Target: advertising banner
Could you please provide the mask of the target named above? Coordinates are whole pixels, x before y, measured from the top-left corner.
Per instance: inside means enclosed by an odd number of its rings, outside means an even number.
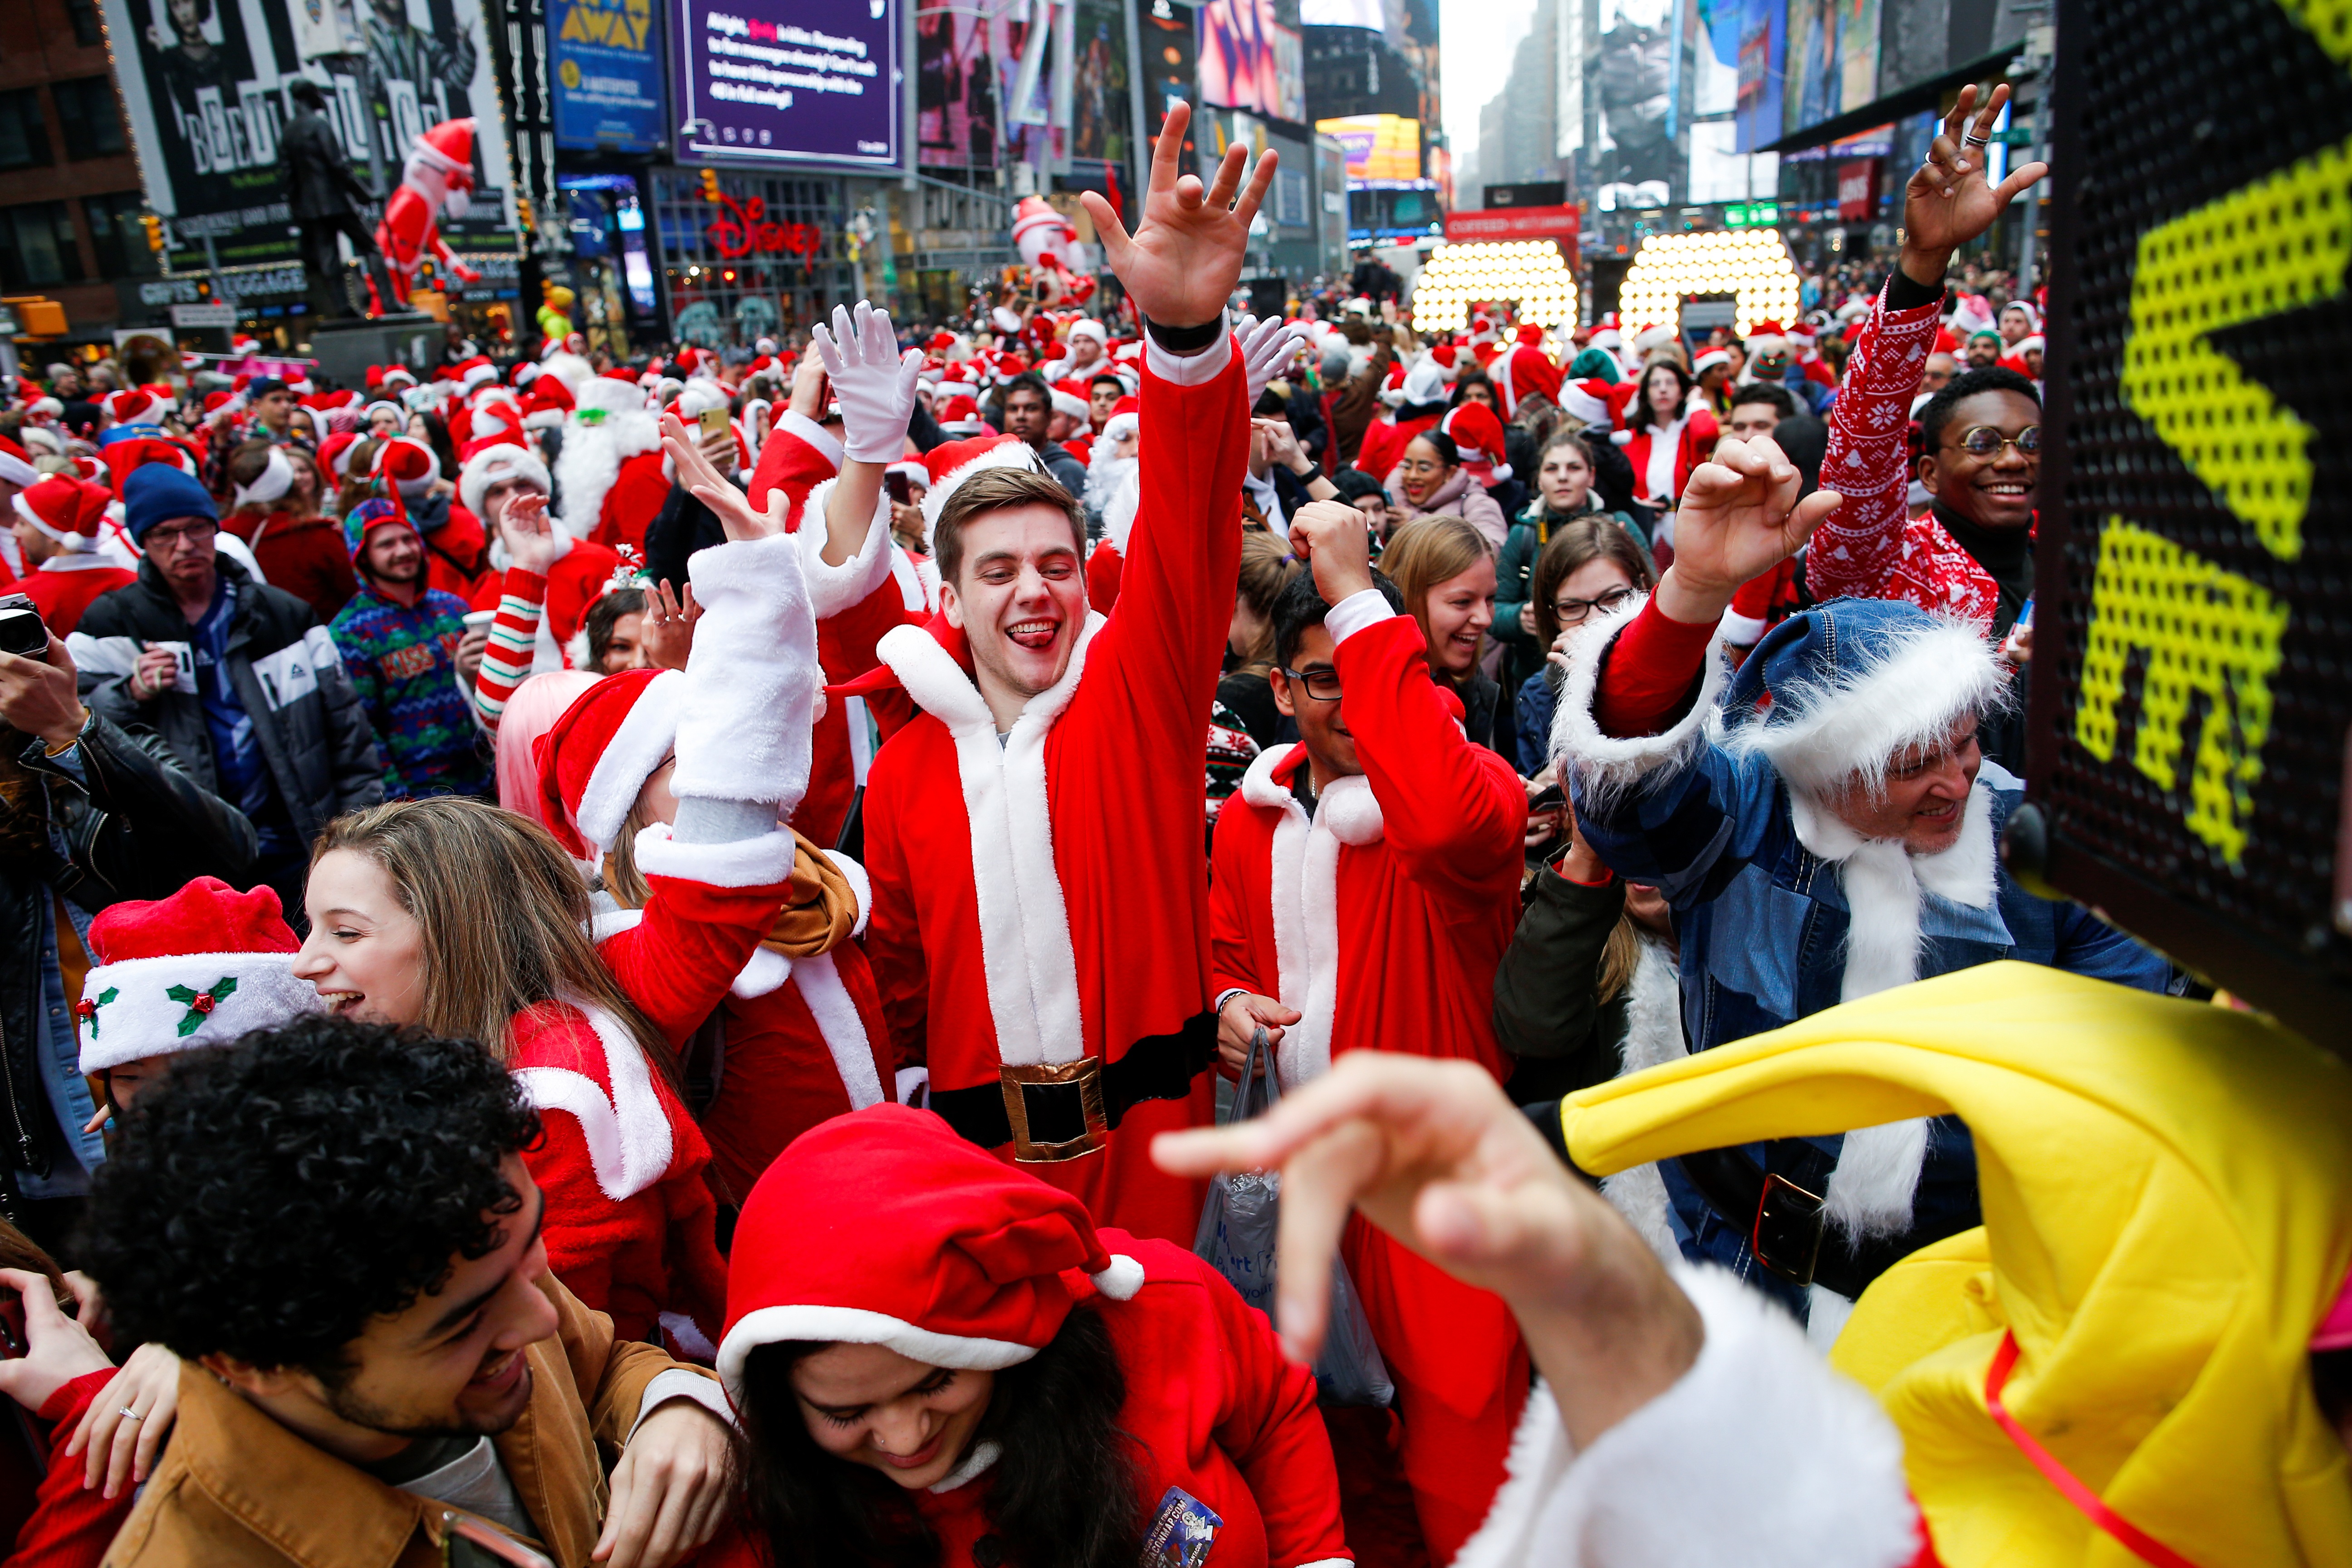
[[[748,163],[809,163],[885,168],[899,161],[898,0],[675,0],[670,47],[677,161]]]
[[[660,37],[652,0],[550,0],[547,27],[552,66],[556,142],[562,148],[649,153],[660,146],[667,117],[660,55]]]
[[[1348,180],[1352,184],[1377,181],[1412,181],[1421,178],[1420,123],[1397,115],[1371,114],[1332,118],[1315,122],[1317,131],[1338,141],[1346,153]]]
[[[1171,0],[1150,0],[1149,6],[1140,10],[1144,62],[1150,97],[1146,103],[1145,122],[1150,135],[1156,139],[1170,110],[1179,101],[1198,106],[1199,100],[1196,75],[1198,58],[1193,11]],[[1192,153],[1198,138],[1188,129],[1184,152]]]
[[[1076,8],[1076,47],[1070,154],[1075,158],[1121,163],[1127,160],[1132,127],[1126,7],[1117,0],[1078,0]]]
[[[1306,119],[1302,35],[1276,20],[1274,0],[1213,0],[1200,10],[1200,89],[1206,103],[1244,110],[1286,121],[1299,122]]]
[[[1782,133],[1783,76],[1785,71],[1788,20],[1786,0],[1740,0],[1736,104],[1738,127],[1737,152],[1749,153],[1778,140]]]
[[[916,77],[919,162],[926,166],[992,169],[1019,157],[1026,129],[1010,102],[1029,32],[1027,18],[1012,19],[1013,6],[999,6],[989,16],[969,4],[919,4],[916,23]],[[1045,73],[1042,73],[1028,114],[1045,120]]]
[[[1880,0],[1789,0],[1783,98],[1783,131],[1790,134],[1870,103],[1875,95],[1880,49]]]
[[[1866,220],[1874,216],[1876,205],[1876,177],[1878,159],[1864,158],[1839,163],[1837,173],[1838,215],[1842,221]]]
[[[1448,242],[1497,242],[1549,238],[1559,241],[1566,256],[1577,255],[1580,210],[1573,205],[1563,205],[1452,212],[1445,216],[1444,230]]]
[[[298,253],[278,158],[279,134],[294,111],[285,90],[296,75],[309,76],[327,89],[330,116],[359,175],[380,197],[396,187],[415,136],[440,121],[474,116],[476,193],[467,216],[441,225],[454,250],[509,241],[508,147],[478,0],[103,0],[117,77],[139,155],[149,205],[166,223],[167,258],[173,270],[205,264],[201,240],[208,235],[222,265],[290,259]]]

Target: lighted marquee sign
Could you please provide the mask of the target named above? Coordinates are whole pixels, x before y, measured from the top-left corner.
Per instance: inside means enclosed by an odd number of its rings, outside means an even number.
[[[1434,248],[1415,280],[1412,294],[1413,325],[1420,331],[1456,331],[1466,325],[1469,305],[1481,301],[1517,300],[1521,317],[1549,325],[1573,324],[1578,320],[1579,294],[1576,281],[1555,241],[1542,240],[1497,243],[1448,243]]]
[[[1799,307],[1799,280],[1785,246],[1776,232],[1752,228],[1737,232],[1712,232],[1654,236],[1643,241],[1623,279],[1616,310],[1628,332],[1654,324],[1679,330],[1682,300],[1688,295],[1735,294],[1735,331],[1744,338],[1761,321],[1792,321]]]

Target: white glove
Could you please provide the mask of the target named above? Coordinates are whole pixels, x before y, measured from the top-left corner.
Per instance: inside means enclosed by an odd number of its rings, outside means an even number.
[[[1237,324],[1237,335],[1245,372],[1249,405],[1253,410],[1268,384],[1289,364],[1310,331],[1306,323],[1270,317],[1263,321],[1245,314]]]
[[[909,349],[901,356],[888,314],[862,300],[856,305],[854,327],[848,308],[836,305],[831,330],[819,323],[813,334],[844,416],[845,457],[858,461],[888,464],[903,457],[923,354],[919,349]]]

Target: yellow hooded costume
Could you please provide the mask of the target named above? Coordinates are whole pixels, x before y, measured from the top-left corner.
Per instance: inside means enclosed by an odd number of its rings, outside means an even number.
[[[1986,1375],[2007,1331],[2019,1352],[2000,1400],[2031,1436],[2123,1520],[2200,1568],[2244,1564],[2352,1568],[2352,1461],[2314,1400],[2306,1347],[2352,1268],[2352,1069],[2264,1019],[2010,962],[1930,979],[1815,1015],[1784,1028],[1580,1092],[1561,1107],[1566,1144],[1579,1167],[1598,1176],[1686,1152],[1957,1112],[1975,1136],[1985,1226],[1916,1252],[1874,1282],[1856,1305],[1831,1360],[1875,1393],[1903,1434],[1907,1477],[1947,1568],[2118,1568],[2142,1560],[2068,1501],[1988,1414]]]

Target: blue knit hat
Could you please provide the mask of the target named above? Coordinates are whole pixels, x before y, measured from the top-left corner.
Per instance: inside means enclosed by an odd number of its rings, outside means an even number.
[[[216,522],[219,515],[214,500],[196,479],[173,465],[149,462],[133,469],[124,480],[125,526],[134,542],[141,541],[152,528],[167,521],[195,516]]]
[[[1721,709],[1726,749],[1764,755],[1791,785],[1808,791],[1827,789],[1856,774],[1875,785],[1899,752],[1941,740],[1959,721],[2000,709],[2010,700],[2009,683],[1988,639],[1970,624],[1938,617],[1904,602],[1842,597],[1785,619],[1764,637],[1734,675]]]

